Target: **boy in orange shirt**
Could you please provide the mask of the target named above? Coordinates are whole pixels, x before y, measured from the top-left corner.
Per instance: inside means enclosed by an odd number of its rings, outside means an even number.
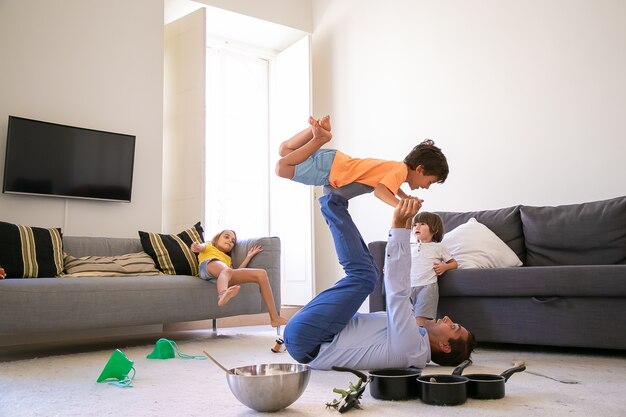
[[[406,182],[412,191],[419,188],[427,189],[434,183],[443,183],[446,179],[449,171],[446,157],[432,140],[425,140],[413,148],[402,162],[384,160],[369,158],[362,159],[354,158],[334,149],[319,149],[331,140],[332,136],[329,115],[317,120],[309,116],[309,127],[281,144],[279,150],[281,158],[276,164],[276,174],[281,177],[305,184],[330,186],[335,190],[324,190],[325,193],[330,192],[337,193],[347,198],[373,191],[375,196],[395,208],[401,198],[409,198],[399,187]]]

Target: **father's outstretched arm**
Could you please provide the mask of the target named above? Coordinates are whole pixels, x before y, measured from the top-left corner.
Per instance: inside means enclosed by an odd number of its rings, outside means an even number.
[[[410,270],[411,266],[410,245],[410,229],[406,227],[407,223],[421,209],[421,201],[414,198],[407,198],[400,201],[394,212],[386,250],[385,263],[385,274],[384,281],[386,297],[388,328],[388,338],[390,342],[390,353],[399,355],[403,353],[409,355],[414,352],[420,336],[419,328],[412,314],[411,304],[409,299],[410,291]],[[408,363],[416,363],[413,359],[409,357]]]

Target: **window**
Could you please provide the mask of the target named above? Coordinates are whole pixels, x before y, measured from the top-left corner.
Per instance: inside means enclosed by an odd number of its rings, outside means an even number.
[[[248,236],[267,236],[269,232],[269,178],[270,172],[268,156],[269,138],[269,87],[268,83],[269,63],[267,59],[224,48],[209,46],[207,52],[207,88],[206,157],[205,228],[213,234],[228,227]]]
[[[313,293],[312,270],[312,235],[311,188],[275,176],[274,168],[278,155],[278,144],[305,126],[310,109],[309,37],[305,37],[282,51],[275,53],[259,53],[258,49],[234,48],[223,41],[210,42],[207,51],[205,175],[205,227],[208,239],[225,228],[234,229],[240,237],[277,236],[281,238],[281,298],[283,304],[303,305],[311,299]]]

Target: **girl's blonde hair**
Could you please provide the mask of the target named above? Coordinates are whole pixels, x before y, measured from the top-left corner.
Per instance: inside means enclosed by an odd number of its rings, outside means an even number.
[[[433,235],[432,240],[435,242],[441,242],[444,232],[443,222],[440,216],[434,213],[430,212],[419,212],[413,217],[412,224],[413,228],[417,223],[424,223],[429,227],[432,234]]]
[[[235,231],[230,229],[224,229],[218,233],[212,238],[211,242],[213,246],[216,246],[218,241],[222,234],[228,231],[229,232],[233,233],[233,234],[235,237],[235,244],[237,241],[237,236]]]

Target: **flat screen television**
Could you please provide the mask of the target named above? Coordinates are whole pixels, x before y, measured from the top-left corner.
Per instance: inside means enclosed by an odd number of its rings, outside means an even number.
[[[9,116],[7,135],[3,183],[3,193],[26,194],[60,197],[130,202],[131,198],[134,160],[135,136],[70,126],[13,116]]]

